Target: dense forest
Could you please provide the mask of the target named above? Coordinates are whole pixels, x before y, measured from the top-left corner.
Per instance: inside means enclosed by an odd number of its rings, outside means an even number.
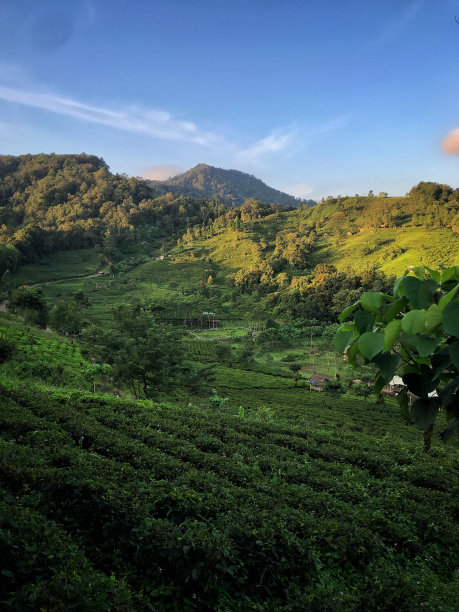
[[[282,205],[288,207],[297,207],[304,204],[312,206],[317,203],[313,200],[304,201],[270,187],[252,175],[236,170],[227,170],[203,164],[198,165],[184,173],[163,181],[151,181],[152,187],[161,193],[171,192],[175,194],[191,196],[197,198],[216,198],[229,207],[240,206],[247,198],[255,198],[264,202]]]

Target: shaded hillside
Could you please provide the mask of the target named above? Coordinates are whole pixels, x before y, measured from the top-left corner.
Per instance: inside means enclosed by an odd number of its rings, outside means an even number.
[[[286,206],[298,207],[300,200],[292,196],[268,186],[259,179],[249,174],[236,170],[227,170],[203,164],[198,165],[184,173],[164,181],[150,181],[153,187],[163,193],[171,192],[196,197],[212,198],[218,195],[221,202],[230,207],[241,205],[247,198],[255,198],[261,201]],[[309,200],[307,205],[314,205],[315,201]]]

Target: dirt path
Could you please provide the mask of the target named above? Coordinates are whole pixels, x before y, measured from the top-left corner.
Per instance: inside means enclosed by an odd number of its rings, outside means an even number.
[[[58,279],[46,281],[42,281],[37,283],[29,284],[25,284],[18,287],[19,289],[26,288],[33,288],[45,285],[50,285],[65,281],[72,280],[91,278],[99,277],[99,273],[94,273],[89,275],[77,276],[63,277]]]

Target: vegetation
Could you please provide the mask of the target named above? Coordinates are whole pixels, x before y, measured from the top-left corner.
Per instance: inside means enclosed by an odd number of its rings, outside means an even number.
[[[436,610],[454,610],[457,590],[458,537],[454,497],[458,485],[454,456],[439,447],[432,456],[422,456],[415,445],[399,440],[396,421],[367,433],[365,409],[353,402],[333,410],[336,400],[325,409],[337,426],[335,430],[262,421],[224,413],[217,407],[202,409],[134,402],[80,392],[20,386],[2,380],[1,411],[2,530],[0,544],[4,568],[1,584],[1,599],[8,607],[55,608],[65,604],[76,609],[253,610],[374,609],[382,605],[408,611],[422,604]],[[361,431],[352,431],[346,416],[361,416]]]
[[[456,498],[459,491],[457,417],[457,318],[458,290],[457,190],[422,182],[403,198],[380,196],[328,198],[316,206],[291,210],[250,197],[232,209],[217,198],[197,198],[190,192],[160,194],[161,186],[111,173],[101,158],[83,155],[0,157],[0,295],[0,607],[15,610],[170,610],[255,611],[415,609],[421,607],[447,612],[457,609],[459,555]],[[398,370],[419,399],[404,413],[428,430],[429,454],[422,453],[416,428],[400,427],[397,401],[379,398],[381,383]],[[394,296],[390,295],[393,282],[414,261],[423,264],[397,280]],[[350,345],[346,362],[332,345],[335,333],[340,350]],[[312,374],[322,377],[321,393],[308,383]],[[443,407],[428,397],[434,381]],[[348,303],[339,329],[336,317]],[[442,443],[439,431],[446,428],[447,445]],[[441,425],[431,429],[433,412]]]
[[[423,431],[426,449],[430,448],[433,428],[439,409],[443,408],[451,422],[442,434],[443,440],[449,439],[459,425],[459,300],[459,266],[448,268],[442,272],[420,266],[406,271],[395,283],[392,297],[378,292],[365,292],[358,302],[344,310],[339,319],[344,321],[335,336],[335,344],[341,352],[345,351],[350,363],[355,365],[357,355],[376,364],[380,373],[375,383],[375,390],[379,394],[383,386],[389,382],[400,368],[407,390],[397,396],[405,419],[413,422]],[[409,392],[417,399],[409,406]],[[352,313],[353,322],[345,321]]]
[[[150,181],[153,188],[164,194],[170,192],[182,195],[187,195],[197,198],[217,198],[228,207],[241,206],[248,198],[255,198],[261,201],[291,207],[298,207],[300,201],[296,198],[280,191],[269,187],[260,180],[251,175],[235,170],[226,170],[203,164],[198,165],[184,173],[164,181]],[[308,200],[305,205],[315,205],[316,201]]]

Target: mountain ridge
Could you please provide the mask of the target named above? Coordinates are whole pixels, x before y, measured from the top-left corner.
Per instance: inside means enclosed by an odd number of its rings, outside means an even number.
[[[218,195],[220,201],[231,208],[243,204],[246,199],[254,198],[264,202],[297,208],[302,200],[291,195],[268,186],[260,179],[251,174],[239,170],[218,168],[204,163],[200,163],[185,172],[165,180],[146,180],[150,185],[161,194],[170,193],[185,195],[201,198],[213,198]],[[316,204],[315,200],[305,200],[308,206]]]

